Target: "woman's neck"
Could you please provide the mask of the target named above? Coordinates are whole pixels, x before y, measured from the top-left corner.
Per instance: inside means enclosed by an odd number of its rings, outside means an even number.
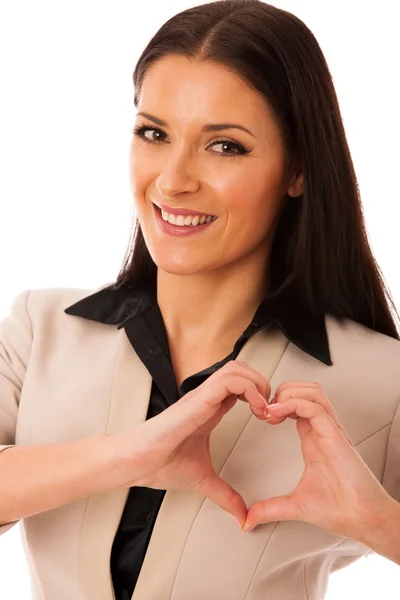
[[[238,268],[235,273],[231,268],[229,275],[216,270],[210,273],[200,273],[186,276],[167,273],[158,269],[157,278],[157,299],[167,332],[170,344],[190,347],[199,344],[207,346],[217,344],[230,346],[249,324],[261,301],[267,293],[266,275],[247,270]]]

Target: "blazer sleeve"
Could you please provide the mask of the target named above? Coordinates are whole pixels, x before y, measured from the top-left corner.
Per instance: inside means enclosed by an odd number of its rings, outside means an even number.
[[[384,487],[393,498],[400,502],[400,402],[391,425],[388,440],[386,460],[382,483]]]
[[[12,302],[10,311],[7,317],[0,321],[0,481],[1,479],[1,465],[2,453],[15,444],[15,439],[19,402],[32,345],[33,334],[31,321],[27,309],[30,290],[26,290],[19,293]],[[0,535],[15,525],[19,521],[14,521],[6,524],[0,524]]]

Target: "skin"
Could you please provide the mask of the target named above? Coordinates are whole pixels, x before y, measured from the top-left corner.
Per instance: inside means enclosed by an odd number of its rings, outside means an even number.
[[[197,348],[220,348],[224,356],[231,351],[234,342],[249,323],[268,287],[268,266],[271,243],[286,193],[293,197],[302,194],[302,176],[298,169],[286,170],[284,149],[280,129],[265,99],[253,90],[236,75],[216,63],[195,61],[179,56],[167,56],[154,63],[145,75],[138,105],[138,112],[146,112],[166,122],[167,127],[161,127],[148,118],[136,116],[135,125],[141,124],[162,130],[163,135],[149,130],[144,136],[157,143],[149,144],[133,135],[130,151],[131,188],[144,237],[151,256],[158,267],[158,300],[172,350],[183,347],[188,351]],[[164,233],[157,227],[152,201],[175,207],[192,208],[218,217],[212,226],[199,235],[177,238]],[[203,133],[201,129],[207,123],[228,123],[240,124],[254,135],[237,129]],[[234,146],[225,147],[214,141],[220,138],[239,143],[251,152],[243,156],[238,155]]]

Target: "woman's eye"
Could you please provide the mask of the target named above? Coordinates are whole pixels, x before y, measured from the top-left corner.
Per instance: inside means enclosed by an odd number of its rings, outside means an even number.
[[[223,141],[217,141],[212,144],[211,147],[220,146],[223,148],[222,152],[216,152],[219,154],[227,154],[231,155],[238,154],[244,154],[245,150],[237,144],[236,143],[225,140],[226,141],[221,140]],[[230,151],[226,152],[226,148],[230,148],[236,150],[236,152],[232,152]]]
[[[143,128],[143,137],[147,140],[151,141],[152,142],[163,141],[163,140],[162,136],[166,134],[160,130],[155,128]],[[145,134],[150,134],[148,135]]]
[[[216,146],[222,146],[222,151],[213,151],[211,152],[221,157],[239,156],[247,154],[249,151],[244,148],[241,144],[227,140],[216,140],[206,148],[213,148]],[[166,136],[165,132],[160,129],[146,126],[137,126],[133,129],[132,133],[144,141],[151,144],[155,144],[164,142],[164,136]]]

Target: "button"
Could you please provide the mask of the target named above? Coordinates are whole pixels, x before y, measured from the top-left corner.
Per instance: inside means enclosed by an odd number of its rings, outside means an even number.
[[[149,513],[148,514],[146,518],[147,523],[150,524],[152,523],[154,516],[155,510],[153,510]]]

